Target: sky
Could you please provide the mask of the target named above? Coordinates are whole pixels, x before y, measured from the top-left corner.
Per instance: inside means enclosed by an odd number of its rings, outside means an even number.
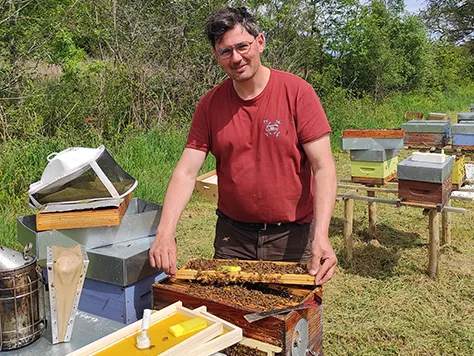
[[[425,6],[424,1],[425,0],[404,0],[406,8],[407,11],[411,12],[416,13],[422,8]]]

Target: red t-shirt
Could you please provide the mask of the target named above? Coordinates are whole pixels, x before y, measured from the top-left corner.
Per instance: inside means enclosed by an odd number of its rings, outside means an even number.
[[[187,142],[186,147],[212,153],[216,158],[216,167],[218,179],[218,208],[225,214],[235,220],[246,222],[284,223],[293,222],[305,223],[313,220],[313,200],[311,184],[311,167],[302,145],[331,132],[325,113],[315,92],[309,83],[292,74],[272,69],[267,86],[258,96],[250,100],[242,100],[236,93],[231,78],[211,90],[199,101],[193,119]]]

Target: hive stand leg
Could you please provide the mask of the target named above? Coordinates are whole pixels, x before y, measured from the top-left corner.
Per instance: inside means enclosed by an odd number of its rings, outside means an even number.
[[[442,212],[442,240],[441,244],[444,245],[450,245],[451,243],[451,234],[452,216],[451,212],[448,211],[444,209]],[[445,207],[450,206],[450,201],[448,200],[445,205]]]
[[[374,202],[368,202],[368,208],[369,228],[369,236],[372,238],[376,236],[376,225],[377,221],[376,210],[376,203]],[[375,197],[375,192],[373,191],[368,191],[367,193],[368,197]]]
[[[429,259],[428,272],[429,276],[433,279],[436,278],[438,271],[438,266],[440,249],[439,232],[439,212],[435,209],[430,209],[429,216],[429,251],[428,255]]]
[[[353,240],[352,236],[353,228],[353,217],[354,199],[344,199],[344,227],[343,231],[344,241],[344,246],[345,258],[348,262],[352,260],[353,256]]]

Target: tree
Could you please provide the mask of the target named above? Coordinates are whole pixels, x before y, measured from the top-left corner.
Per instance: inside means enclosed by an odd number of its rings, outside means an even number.
[[[427,6],[425,10],[420,13],[427,26],[435,34],[449,41],[457,44],[470,42],[473,49],[474,33],[474,1],[470,0],[464,0],[460,1],[452,0],[427,0]]]

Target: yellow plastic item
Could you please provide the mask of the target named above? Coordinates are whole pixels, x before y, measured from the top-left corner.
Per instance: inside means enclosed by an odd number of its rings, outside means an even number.
[[[196,317],[196,318],[191,319],[169,327],[169,330],[173,336],[178,337],[194,332],[201,330],[207,327],[207,322],[204,318],[200,317]]]
[[[97,352],[93,353],[94,356],[156,356],[177,345],[192,336],[198,333],[200,330],[183,336],[178,338],[172,335],[169,330],[170,326],[171,326],[191,320],[193,320],[188,317],[177,313],[149,326],[148,333],[151,338],[151,343],[152,347],[150,349],[140,350],[136,348],[136,338],[140,331],[137,332]]]
[[[241,266],[231,266],[223,265],[222,267],[221,265],[221,270],[231,272],[237,272],[241,271]]]

